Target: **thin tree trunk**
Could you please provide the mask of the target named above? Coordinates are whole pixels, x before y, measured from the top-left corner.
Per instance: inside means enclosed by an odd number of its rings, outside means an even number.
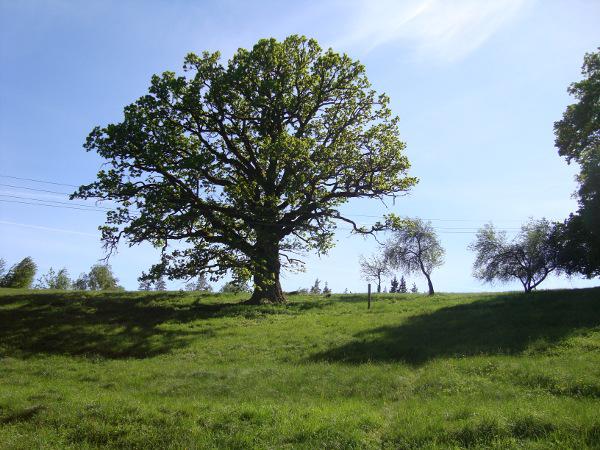
[[[421,259],[419,257],[419,264],[422,272],[426,278],[428,283],[428,291],[429,289],[428,295],[432,296],[433,295],[435,294],[433,285],[430,276],[427,272]]]
[[[430,276],[426,274],[425,275],[427,279],[428,285],[428,291],[429,289],[428,295],[432,296],[432,295],[436,294],[435,293],[434,289]]]

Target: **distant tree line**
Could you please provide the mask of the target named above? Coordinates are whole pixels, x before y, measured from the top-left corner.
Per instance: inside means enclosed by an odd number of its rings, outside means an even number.
[[[32,288],[37,289],[56,289],[65,290],[69,289],[78,290],[121,290],[124,288],[118,284],[118,280],[113,273],[110,265],[106,264],[96,264],[91,267],[89,273],[83,273],[76,279],[71,279],[66,268],[55,271],[52,267],[34,282],[37,271],[37,266],[31,257],[27,257],[13,265],[8,271],[5,260],[0,259],[0,287],[28,289]]]
[[[515,279],[521,283],[525,292],[529,292],[538,286],[552,273],[570,272],[561,264],[561,247],[559,243],[562,225],[543,219],[538,220],[530,219],[510,242],[505,233],[497,231],[492,224],[487,224],[477,232],[476,239],[468,248],[477,254],[473,267],[473,276],[487,283],[506,282]],[[444,251],[431,224],[425,223],[419,219],[401,219],[393,216],[388,219],[388,227],[391,231],[393,237],[383,244],[381,253],[368,258],[360,258],[361,273],[366,280],[374,280],[377,284],[377,292],[381,292],[382,277],[397,270],[406,274],[421,273],[427,281],[429,296],[435,293],[432,280],[432,270],[443,264]],[[395,275],[391,280],[390,293],[407,293],[406,282],[403,275],[399,282]],[[414,283],[411,292],[418,292]]]

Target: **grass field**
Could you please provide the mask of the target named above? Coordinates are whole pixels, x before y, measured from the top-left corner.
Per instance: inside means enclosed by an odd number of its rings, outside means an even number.
[[[0,447],[5,448],[215,448],[458,448],[463,447],[565,449],[600,448],[600,288],[579,290],[489,294],[440,294],[432,298],[415,294],[377,295],[371,310],[367,311],[365,296],[292,297],[289,306],[236,306],[241,297],[179,293],[100,293],[0,290]]]

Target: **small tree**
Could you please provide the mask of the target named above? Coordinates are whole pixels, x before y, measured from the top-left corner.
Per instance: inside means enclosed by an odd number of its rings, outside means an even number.
[[[391,281],[390,289],[390,293],[395,293],[399,292],[399,284],[398,280],[396,276],[395,275]]]
[[[413,284],[411,288],[411,292],[414,293],[418,293],[418,289],[416,285],[416,283],[413,283]]]
[[[152,289],[152,282],[149,280],[145,280],[141,279],[139,283],[138,288],[139,291],[151,291]]]
[[[402,293],[407,293],[407,287],[406,282],[404,276],[401,276],[401,278],[398,290],[397,292]]]
[[[0,258],[0,288],[2,285],[2,280],[4,277],[6,270],[6,263],[4,259]]]
[[[426,223],[419,219],[401,219],[391,215],[388,219],[388,227],[393,231],[393,237],[385,245],[385,256],[388,263],[392,268],[401,270],[407,273],[421,272],[427,280],[430,295],[434,295],[434,289],[431,278],[431,273],[433,269],[443,264],[444,251],[430,223]]]
[[[478,231],[475,242],[468,247],[477,253],[473,268],[475,277],[490,283],[496,280],[506,282],[514,278],[519,279],[526,293],[536,288],[552,272],[558,269],[558,250],[554,243],[554,225],[545,219],[537,220],[532,219],[527,223],[523,225],[520,232],[511,242],[507,241],[505,232],[497,232],[492,224],[488,224]]]
[[[186,290],[190,291],[207,292],[212,292],[212,288],[204,274],[198,276],[197,280],[186,284]]]
[[[320,282],[321,281],[317,278],[314,283],[314,284],[310,289],[310,294],[314,294],[316,295],[321,294]]]
[[[363,278],[368,281],[375,281],[377,284],[377,292],[381,293],[381,278],[390,274],[389,265],[384,255],[373,255],[369,258],[361,257],[360,262],[359,262]]]
[[[27,257],[17,264],[13,265],[6,275],[2,278],[2,287],[15,288],[31,288],[37,270],[37,266],[31,257]]]
[[[166,283],[164,279],[164,277],[159,277],[156,281],[155,283],[154,290],[159,291],[166,291],[167,288]]]
[[[68,275],[67,268],[61,268],[57,274],[51,266],[49,271],[39,279],[37,283],[36,288],[41,289],[56,289],[65,290],[71,288],[71,281]]]
[[[84,273],[81,273],[79,277],[74,281],[72,285],[73,289],[78,290],[84,290],[88,289],[88,282],[89,278],[88,274]]]
[[[247,283],[234,280],[227,282],[222,286],[220,293],[231,293],[235,294],[242,293],[247,293],[251,292],[251,288],[249,287]]]
[[[87,289],[94,290],[104,290],[119,289],[118,280],[113,274],[111,266],[107,264],[95,264],[90,270],[89,274],[87,276]]]
[[[325,295],[329,295],[331,294],[331,290],[328,286],[328,284],[326,281],[323,289],[322,292]]]

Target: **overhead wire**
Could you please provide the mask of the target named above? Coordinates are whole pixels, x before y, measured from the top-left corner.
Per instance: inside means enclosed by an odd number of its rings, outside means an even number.
[[[41,206],[101,212],[106,212],[112,210],[112,208],[99,205],[87,205],[79,203],[63,202],[56,200],[25,197],[7,194],[0,194],[3,197],[13,198],[29,201],[4,200],[0,199],[3,203],[15,203],[34,206]],[[0,174],[0,177],[43,184],[73,187],[77,189],[78,185],[54,181]],[[442,233],[453,234],[474,234],[478,229],[478,227],[450,227],[434,226],[433,228]],[[18,189],[62,195],[71,195],[70,193],[10,184],[0,183],[0,186]],[[450,222],[489,222],[488,220],[476,219],[452,218],[424,218],[423,220],[429,221]],[[348,217],[364,217],[382,219],[382,216],[365,214],[354,214],[348,214]],[[514,228],[504,227],[498,229],[501,231],[515,231],[520,228]],[[512,221],[517,222],[520,220],[514,219],[508,219],[504,220],[498,220],[495,222],[507,222]],[[352,228],[340,227],[336,227],[341,230],[352,230]],[[365,224],[360,225],[373,225],[374,223]]]

